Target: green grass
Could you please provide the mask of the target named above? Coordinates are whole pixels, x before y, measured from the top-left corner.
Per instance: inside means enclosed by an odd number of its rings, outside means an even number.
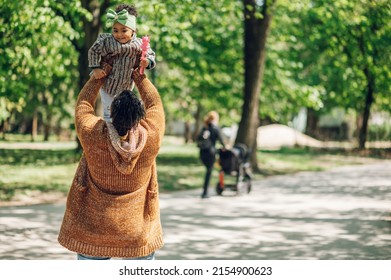
[[[72,181],[80,155],[75,153],[73,149],[66,149],[37,150],[25,149],[0,149],[0,200],[10,200],[17,194],[26,193],[30,191],[53,192],[53,191],[66,193]],[[181,139],[170,137],[165,137],[157,161],[158,179],[161,192],[166,192],[190,189],[201,189],[204,177],[205,169],[201,163],[197,147],[193,144],[184,144]],[[293,148],[274,151],[258,151],[259,166],[262,172],[254,178],[260,180],[263,176],[290,173],[302,171],[318,171],[341,165],[352,164],[359,164],[367,162],[369,158],[356,157],[334,152],[317,152],[299,148]],[[217,181],[218,167],[216,167],[209,186],[214,187]]]
[[[201,189],[204,180],[205,168],[202,164],[199,158],[199,149],[193,144],[185,144],[176,138],[169,137],[165,137],[163,144],[157,159],[157,166],[159,185],[161,192],[194,189]],[[218,173],[217,174],[218,167],[216,167],[211,179],[210,186],[216,185]]]
[[[24,193],[31,190],[36,191],[48,192],[52,191],[67,192],[77,165],[77,160],[81,157],[72,150],[40,150],[18,149],[0,149],[0,200],[9,200],[18,193]]]
[[[7,140],[1,139],[0,142],[30,142],[31,140],[31,135],[27,134],[18,134],[8,133],[5,135],[5,139]],[[40,134],[39,133],[36,137],[35,142],[43,142],[44,140],[44,135]],[[49,142],[53,142],[58,141],[58,137],[54,135],[51,135],[49,138]]]
[[[312,152],[302,148],[283,148],[276,151],[260,151],[258,154],[258,161],[262,174],[267,175],[274,175],[292,173],[303,171],[319,171],[327,169],[329,167],[347,164],[346,159],[342,157],[338,157],[331,161],[331,154],[327,154],[330,158],[325,161],[320,160],[326,157],[326,154]]]
[[[377,160],[375,156],[360,156],[359,154],[355,154],[351,151],[337,150],[316,150],[304,148],[280,148],[282,149],[269,151],[266,150],[258,152],[258,161],[263,175],[274,175],[294,173],[302,171],[320,171],[329,169],[334,167],[346,165],[363,164]]]

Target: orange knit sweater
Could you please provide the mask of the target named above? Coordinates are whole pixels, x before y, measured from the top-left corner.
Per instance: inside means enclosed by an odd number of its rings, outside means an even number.
[[[77,133],[84,151],[76,172],[67,200],[66,208],[58,239],[60,244],[72,251],[86,255],[128,258],[148,255],[163,246],[163,242],[158,199],[158,188],[156,168],[156,159],[164,133],[165,127],[164,111],[160,97],[155,87],[144,75],[140,75],[138,69],[133,72],[134,80],[146,109],[146,118],[142,120],[135,131],[129,131],[127,138],[122,141],[113,125],[94,115],[94,106],[99,88],[103,85],[104,79],[96,80],[92,76],[81,91],[77,101],[75,113],[75,121]]]

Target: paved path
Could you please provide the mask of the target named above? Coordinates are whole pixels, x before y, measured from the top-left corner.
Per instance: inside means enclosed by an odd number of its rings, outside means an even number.
[[[166,244],[157,254],[158,259],[266,259],[270,260],[303,259],[391,259],[391,160],[380,163],[362,166],[351,166],[338,168],[325,172],[307,172],[291,175],[270,177],[255,183],[253,191],[249,195],[237,196],[227,190],[222,197],[214,196],[207,200],[200,200],[198,191],[179,192],[172,194],[161,194],[162,220]],[[64,209],[64,204],[54,204],[23,207],[0,207],[0,259],[74,259],[74,254],[59,246],[56,240]]]

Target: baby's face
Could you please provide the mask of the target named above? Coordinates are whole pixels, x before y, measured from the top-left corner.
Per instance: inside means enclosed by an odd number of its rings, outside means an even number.
[[[122,44],[124,44],[128,42],[132,39],[133,34],[133,30],[128,27],[117,22],[113,25],[112,30],[112,34],[116,40]]]

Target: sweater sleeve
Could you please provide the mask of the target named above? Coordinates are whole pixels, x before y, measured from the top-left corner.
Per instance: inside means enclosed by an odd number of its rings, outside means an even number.
[[[146,121],[150,127],[154,127],[158,131],[161,138],[163,137],[165,130],[165,121],[164,110],[161,98],[156,88],[146,76],[145,74],[140,75],[139,71],[139,67],[133,71],[132,76],[139,92],[142,100],[143,100],[146,112]]]
[[[149,47],[148,46],[146,57],[149,61],[149,64],[147,68],[149,70],[155,68],[156,64],[155,56],[155,52]]]
[[[95,68],[100,67],[101,58],[106,56],[107,54],[107,49],[105,46],[105,42],[108,38],[107,34],[100,34],[97,39],[91,47],[88,52],[88,66],[91,68]]]
[[[90,132],[96,123],[100,118],[96,117],[94,108],[98,93],[106,78],[96,79],[92,75],[80,92],[78,96],[75,109],[75,125],[77,134],[82,144],[83,144],[83,138],[84,134]],[[106,73],[109,73],[111,70],[111,66],[104,64],[103,67]]]
[[[146,53],[146,57],[149,61],[149,63],[148,67],[145,68],[149,70],[155,68],[156,64],[156,60],[155,53],[150,47],[149,45]],[[134,42],[141,50],[142,40],[143,39],[136,37]],[[137,62],[139,59],[138,57]]]

